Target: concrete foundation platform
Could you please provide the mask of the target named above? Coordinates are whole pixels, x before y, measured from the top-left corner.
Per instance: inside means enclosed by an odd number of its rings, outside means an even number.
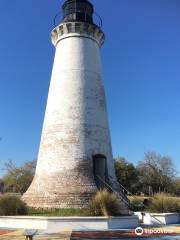
[[[135,212],[135,215],[137,215],[142,223],[146,225],[161,225],[176,224],[180,224],[180,214],[178,213],[143,213],[143,216],[141,212]]]
[[[10,217],[0,217],[0,228],[26,229],[35,229],[46,230],[47,233],[54,233],[63,231],[78,230],[98,230],[121,229],[134,229],[138,226],[139,222],[138,217],[134,215],[133,216],[111,217],[112,218],[102,217],[47,217],[18,217],[14,216]]]

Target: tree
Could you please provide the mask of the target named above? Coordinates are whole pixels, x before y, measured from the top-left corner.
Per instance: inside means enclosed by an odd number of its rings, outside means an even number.
[[[179,197],[180,197],[180,178],[175,178],[172,182],[172,188],[170,189],[170,193],[171,193]]]
[[[4,192],[10,192],[19,193],[23,194],[27,190],[33,179],[35,171],[36,165],[36,161],[34,160],[35,161],[26,162],[23,166],[19,167],[17,167],[10,159],[9,161],[5,163],[5,169],[6,173],[4,177],[3,176],[4,188]]]
[[[150,194],[150,192],[154,193],[161,192],[169,192],[169,189],[173,180],[175,176],[175,170],[173,165],[172,160],[169,156],[162,156],[159,154],[155,152],[147,152],[146,151],[145,156],[143,161],[139,163],[138,168],[139,173],[140,177],[140,183],[142,184],[144,192]]]
[[[4,183],[2,179],[0,179],[0,194],[4,192]]]
[[[131,163],[129,163],[126,159],[122,157],[119,157],[115,159],[115,165],[116,175],[119,182],[121,184],[130,192],[134,194],[136,194],[138,190],[138,171],[137,171],[135,166]]]

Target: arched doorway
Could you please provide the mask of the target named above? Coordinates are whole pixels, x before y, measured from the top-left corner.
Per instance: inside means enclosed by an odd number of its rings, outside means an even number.
[[[100,154],[98,154],[93,156],[93,172],[96,185],[98,188],[99,189],[103,189],[105,186],[108,179],[107,164],[107,160],[105,156]]]

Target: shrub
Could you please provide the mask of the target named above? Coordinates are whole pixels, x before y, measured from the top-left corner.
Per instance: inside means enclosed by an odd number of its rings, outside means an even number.
[[[16,215],[25,215],[27,212],[27,208],[25,203],[21,201],[21,199],[16,196],[5,194],[7,195],[4,195],[0,196],[0,214],[1,216]]]
[[[142,198],[134,197],[131,199],[131,210],[136,212],[137,211],[144,211],[145,207],[143,204],[143,199]]]
[[[98,192],[97,192],[93,199],[91,201],[89,205],[89,209],[90,215],[97,216],[117,216],[122,215],[121,212],[121,208],[120,201],[116,194],[108,192],[107,190],[102,190]]]
[[[149,210],[152,212],[162,213],[173,212],[180,212],[180,201],[177,201],[177,198],[173,198],[173,197],[169,195],[164,193],[159,193],[161,194],[156,194],[152,200],[150,204]]]

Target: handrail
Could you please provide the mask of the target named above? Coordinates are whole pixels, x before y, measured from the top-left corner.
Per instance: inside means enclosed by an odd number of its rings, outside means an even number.
[[[56,23],[58,16],[59,18],[60,14],[62,19],[62,11],[58,11],[55,16],[53,20],[54,29],[58,24]]]
[[[120,183],[119,182],[117,183],[121,186],[120,187],[124,189],[127,193],[128,194],[133,197],[137,195],[132,194],[129,190],[128,190]],[[141,205],[142,207],[147,208],[147,207],[142,201]]]
[[[154,218],[158,223],[159,221],[159,224],[163,225],[167,225],[152,215],[150,213],[151,218]]]
[[[96,17],[98,22],[98,25],[101,29],[103,27],[103,23],[102,19],[98,13],[96,12],[94,12],[94,16]]]
[[[96,25],[100,28],[102,28],[103,24],[101,17],[97,14],[99,13],[94,12],[93,16],[94,18],[94,23],[92,23]],[[53,20],[53,22],[54,28],[58,26],[57,22],[57,18],[60,17],[61,17],[61,21],[63,18],[63,13],[60,9],[60,11],[58,11]],[[84,20],[86,20],[87,14],[85,11],[85,16]]]
[[[132,196],[134,196],[134,194],[133,194],[128,190],[120,183],[118,181],[118,183],[121,187],[122,189],[123,187],[123,191],[124,189],[127,193],[128,194]]]
[[[129,195],[133,197],[137,195],[132,194],[129,190],[128,190],[121,184],[118,182],[118,183]],[[145,207],[148,207],[143,203],[141,203],[143,207],[147,208]]]
[[[106,182],[98,175],[95,176],[98,177],[101,182],[103,182],[103,184],[105,184],[107,188],[108,188],[114,193],[117,195],[119,195],[117,196],[121,198],[121,199],[126,205],[127,206],[129,207],[130,205],[130,201],[126,200],[128,201],[125,200],[124,195],[123,197],[121,193],[116,191]]]

